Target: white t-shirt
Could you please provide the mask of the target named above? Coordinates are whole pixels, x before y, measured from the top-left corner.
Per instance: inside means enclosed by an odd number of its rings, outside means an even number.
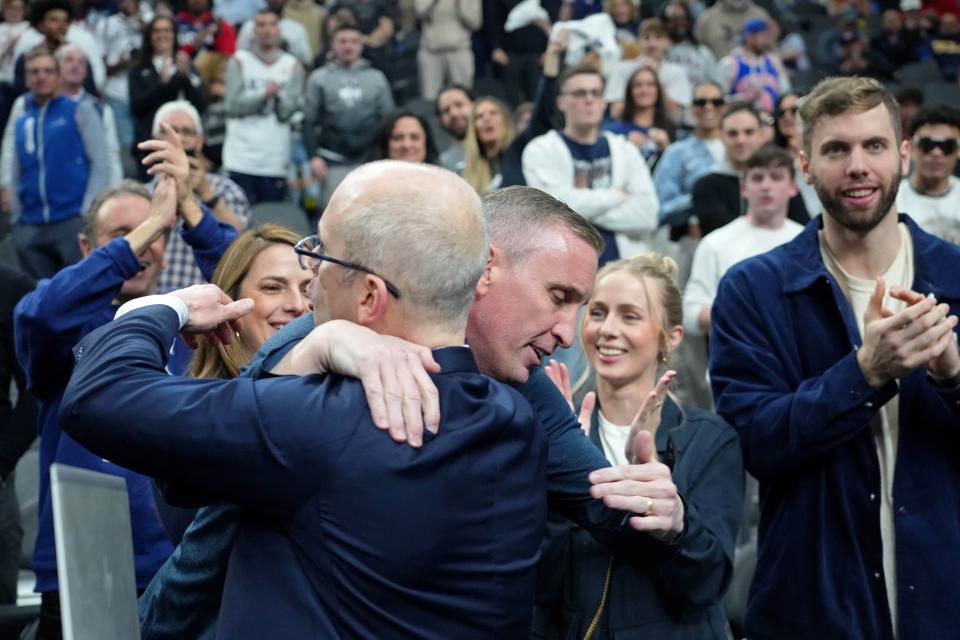
[[[687,333],[693,335],[704,335],[698,324],[699,314],[703,308],[712,306],[720,280],[729,268],[743,260],[764,253],[793,239],[803,229],[802,225],[786,218],[779,229],[760,228],[752,225],[742,216],[706,235],[696,248],[689,278],[684,289],[683,304],[684,327]]]
[[[598,411],[598,420],[599,438],[602,445],[605,456],[614,466],[625,465],[629,464],[626,455],[626,447],[632,425],[616,425],[606,419],[603,415],[602,411]]]
[[[870,422],[878,454],[881,493],[880,500],[880,526],[886,593],[895,637],[897,626],[897,597],[895,531],[893,509],[893,492],[899,428],[899,396],[897,393],[878,412]],[[838,263],[824,240],[824,234],[820,231],[820,252],[825,265],[838,282],[852,308],[862,337],[864,330],[863,316],[875,286],[875,281],[858,278],[846,273]],[[912,238],[906,224],[900,223],[901,245],[892,263],[883,275],[888,291],[894,285],[910,290],[914,277],[914,262]],[[895,313],[904,309],[907,304],[884,295],[883,306]],[[844,487],[836,487],[840,492]]]
[[[686,71],[682,66],[663,60],[657,72],[658,79],[665,93],[678,105],[682,107],[689,107],[692,102],[692,89]],[[607,75],[604,96],[608,102],[623,102],[625,95],[627,83],[634,71],[648,62],[642,57],[618,61]]]
[[[721,164],[725,160],[726,154],[726,150],[722,140],[719,138],[712,138],[708,139],[701,139],[713,158],[714,162],[713,161],[714,166]]]
[[[101,41],[104,45],[104,58],[107,65],[116,65],[122,60],[141,48],[142,44],[141,20],[146,23],[152,19],[152,12],[146,7],[149,14],[145,15],[143,9],[139,16],[127,16],[121,13],[114,14],[108,17],[103,21],[101,29]],[[104,89],[104,96],[122,102],[129,102],[128,76],[127,69],[108,75]]]
[[[924,230],[949,242],[960,244],[960,179],[950,175],[949,182],[949,190],[942,196],[931,197],[917,192],[908,179],[901,180],[897,198],[897,210],[908,215],[916,221]]]
[[[291,140],[291,124],[278,120],[273,100],[269,100],[261,112],[241,117],[227,117],[226,134],[223,149],[223,167],[229,170],[257,176],[276,177],[286,177],[289,160]],[[262,97],[268,84],[273,81],[282,87],[290,82],[299,63],[294,56],[284,52],[272,63],[262,60],[251,51],[239,50],[233,56],[241,63],[244,93]]]
[[[306,66],[311,67],[313,60],[307,29],[302,24],[288,18],[280,18],[279,23],[281,37],[285,44],[284,49]],[[254,41],[254,19],[250,19],[243,24],[237,35],[237,49],[253,50]]]

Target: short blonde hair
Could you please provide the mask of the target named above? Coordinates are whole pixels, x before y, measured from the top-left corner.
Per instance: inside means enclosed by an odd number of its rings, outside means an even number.
[[[879,81],[872,78],[854,76],[852,77],[833,77],[824,79],[801,101],[799,114],[804,126],[803,141],[805,153],[810,154],[814,129],[822,119],[842,114],[852,110],[864,112],[883,104],[887,109],[895,135],[897,146],[902,142],[902,131],[898,103]]]

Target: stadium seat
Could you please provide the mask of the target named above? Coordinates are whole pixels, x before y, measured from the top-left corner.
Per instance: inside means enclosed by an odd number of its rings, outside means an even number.
[[[310,235],[316,231],[311,228],[306,214],[303,209],[291,203],[283,202],[264,202],[251,207],[249,227],[254,227],[269,223],[282,225],[303,236]]]

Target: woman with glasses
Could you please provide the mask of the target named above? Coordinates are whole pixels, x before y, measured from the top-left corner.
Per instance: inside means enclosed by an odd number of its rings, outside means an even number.
[[[134,120],[134,155],[139,158],[143,156],[136,148],[136,143],[150,139],[153,133],[151,129],[155,112],[163,103],[179,99],[188,100],[202,115],[206,105],[201,79],[194,70],[189,56],[178,50],[176,25],[172,17],[167,15],[158,15],[149,22],[145,28],[139,61],[128,70],[130,105]]]
[[[724,90],[711,80],[695,86],[690,114],[696,125],[689,136],[670,145],[663,153],[653,173],[654,184],[660,203],[660,220],[676,227],[684,227],[692,210],[692,189],[697,180],[710,172],[715,164],[723,160],[725,152],[720,136],[720,120],[725,103]]]
[[[467,134],[464,142],[465,150],[465,162],[463,177],[480,195],[501,187],[501,172],[500,167],[502,154],[510,145],[514,137],[514,132],[511,114],[505,104],[493,96],[484,96],[475,101],[469,122]]]
[[[639,149],[650,169],[653,170],[664,151],[676,139],[676,112],[675,105],[663,91],[656,72],[652,67],[642,66],[633,72],[627,82],[622,111],[619,119],[608,121],[603,125],[606,130],[623,135]]]
[[[549,581],[541,581],[534,623],[534,638],[618,638],[722,640],[730,637],[722,601],[732,575],[734,547],[743,501],[744,475],[738,439],[732,429],[717,415],[677,404],[667,393],[675,372],[666,370],[670,355],[683,341],[681,293],[675,283],[677,264],[656,252],[607,264],[600,272],[580,325],[580,339],[594,378],[579,385],[580,422],[593,444],[602,450],[612,465],[641,464],[634,477],[647,498],[645,511],[630,518],[629,525],[646,533],[649,543],[640,548],[613,553],[583,530],[559,519],[551,521],[542,555],[552,566]],[[573,394],[564,367],[551,363],[547,372],[573,405]]]

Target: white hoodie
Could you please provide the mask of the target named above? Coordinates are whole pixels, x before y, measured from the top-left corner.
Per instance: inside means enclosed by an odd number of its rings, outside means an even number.
[[[557,131],[553,130],[530,141],[522,155],[522,168],[527,185],[540,189],[561,200],[597,226],[615,233],[620,257],[627,258],[649,250],[652,236],[658,225],[659,202],[646,163],[637,148],[622,136],[608,132],[601,133],[608,141],[611,159],[611,187],[602,189],[575,188],[574,183],[574,162],[568,147]]]

